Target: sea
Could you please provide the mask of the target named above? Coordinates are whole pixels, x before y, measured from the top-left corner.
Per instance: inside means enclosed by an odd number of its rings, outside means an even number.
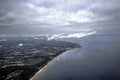
[[[34,76],[34,80],[120,80],[120,36],[119,32],[115,33],[113,29],[112,33],[111,31],[98,33],[88,36],[81,38],[63,39],[63,40],[77,43],[81,45],[81,47],[80,48],[76,48],[65,52],[58,56],[54,59],[51,61],[44,67]],[[117,31],[119,31],[118,29]]]

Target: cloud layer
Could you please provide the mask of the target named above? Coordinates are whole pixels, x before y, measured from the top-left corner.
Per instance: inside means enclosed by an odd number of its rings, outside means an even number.
[[[1,0],[0,3],[0,34],[10,34],[8,33],[15,34],[40,34],[57,33],[73,31],[81,31],[95,29],[99,29],[99,27],[115,26],[119,26],[120,16],[120,8],[119,3],[120,5],[120,0],[73,0],[75,1],[71,0],[18,0],[20,1],[14,0]]]
[[[91,31],[93,32],[85,33],[78,33],[66,34],[56,34],[49,36],[48,35],[48,40],[53,40],[66,38],[81,38],[87,36],[92,35],[96,33],[96,31]]]

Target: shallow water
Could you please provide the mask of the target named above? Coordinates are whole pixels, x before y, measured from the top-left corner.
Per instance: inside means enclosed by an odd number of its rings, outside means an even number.
[[[101,34],[103,35],[94,35],[90,36],[80,39],[75,39],[71,41],[74,42],[74,41],[82,45],[82,47],[81,48],[77,48],[66,52],[57,57],[42,69],[39,73],[35,78],[35,80],[120,80],[120,36],[118,35],[105,35]]]

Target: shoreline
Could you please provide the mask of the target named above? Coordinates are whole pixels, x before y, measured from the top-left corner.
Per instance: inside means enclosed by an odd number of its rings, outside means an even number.
[[[5,53],[0,56],[2,59],[1,58],[1,63],[5,62],[3,63],[5,64],[1,64],[0,73],[0,80],[18,80],[33,80],[36,75],[38,75],[39,71],[42,71],[46,65],[50,63],[53,59],[65,52],[73,49],[81,47],[81,45],[76,43],[65,41],[55,41],[57,40],[47,41],[42,39],[40,40],[36,40],[29,38],[21,38],[20,40],[16,38],[8,38],[9,40],[3,43],[1,43],[3,49],[7,49],[0,52]],[[9,55],[6,54],[6,50],[9,54]],[[25,44],[21,46],[18,45],[21,44]],[[12,48],[9,47],[13,46],[12,47]],[[7,61],[7,62],[4,61],[8,60]]]
[[[42,64],[44,65],[40,67],[40,69],[28,80],[35,80],[35,78],[39,73],[45,69],[48,64],[50,64],[51,60],[52,61],[59,56],[68,51],[78,48],[82,47],[80,46],[78,47],[72,48],[61,53],[57,55],[57,56],[50,60],[45,64]]]

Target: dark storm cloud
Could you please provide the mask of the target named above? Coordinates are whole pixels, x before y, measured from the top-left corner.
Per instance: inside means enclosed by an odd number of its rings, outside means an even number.
[[[75,1],[71,0],[0,0],[0,34],[10,34],[8,33],[15,34],[30,34],[28,33],[35,34],[41,34],[46,33],[46,34],[54,32],[56,33],[57,32],[74,31],[86,31],[94,29],[98,29],[102,27],[105,28],[111,28],[108,26],[115,26],[119,27],[120,15],[120,8],[119,3],[120,5],[120,0],[73,0]],[[59,30],[59,31],[56,30],[60,29]]]

